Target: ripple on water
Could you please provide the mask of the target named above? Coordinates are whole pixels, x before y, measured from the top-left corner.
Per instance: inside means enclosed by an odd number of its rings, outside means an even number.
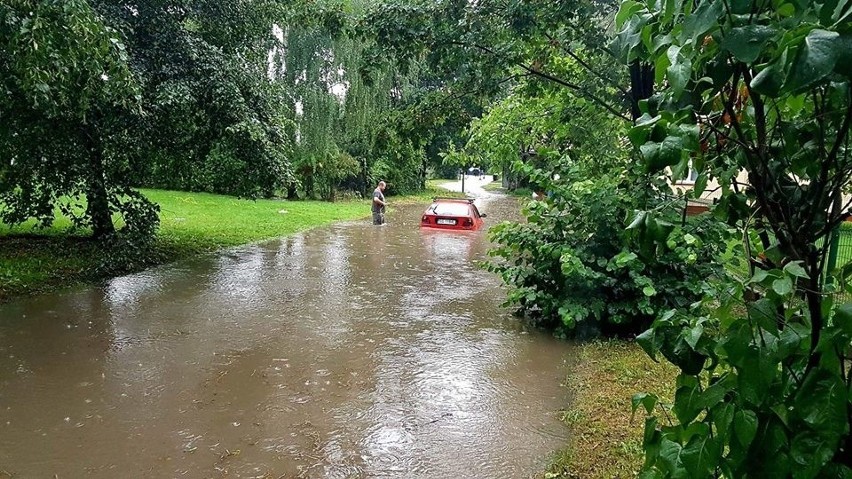
[[[361,456],[366,471],[371,474],[384,475],[394,473],[401,473],[411,469],[419,461],[409,453],[414,445],[415,439],[412,433],[404,427],[399,418],[395,420],[388,420],[374,424],[368,428],[360,442]]]

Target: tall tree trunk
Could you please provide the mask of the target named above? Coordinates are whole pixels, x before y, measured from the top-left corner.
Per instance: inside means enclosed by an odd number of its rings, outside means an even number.
[[[114,234],[116,230],[111,218],[103,161],[103,151],[101,147],[99,134],[96,128],[90,124],[83,126],[82,135],[89,158],[89,174],[86,187],[87,203],[87,215],[91,221],[94,238],[99,239]]]
[[[654,80],[654,69],[653,65],[637,61],[630,63],[629,68],[631,85],[630,96],[632,117],[634,121],[641,116],[641,112],[639,108],[639,101],[648,98],[653,94]]]
[[[426,181],[428,168],[428,158],[424,155],[423,161],[421,162],[420,169],[418,177],[418,187],[421,189],[425,189],[426,185]]]

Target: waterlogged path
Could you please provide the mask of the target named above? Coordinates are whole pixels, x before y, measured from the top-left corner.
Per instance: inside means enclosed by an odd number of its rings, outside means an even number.
[[[352,222],[115,279],[102,287],[26,299],[0,307],[0,477],[31,478],[301,477],[322,478],[506,478],[535,477],[552,451],[565,444],[567,432],[558,420],[558,411],[566,405],[561,384],[570,347],[543,334],[525,330],[499,305],[505,297],[498,278],[473,264],[486,257],[487,243],[484,232],[455,234],[418,230],[422,206],[396,208],[385,227],[373,227],[368,220]],[[509,198],[486,197],[478,201],[490,224],[517,215],[517,206]]]

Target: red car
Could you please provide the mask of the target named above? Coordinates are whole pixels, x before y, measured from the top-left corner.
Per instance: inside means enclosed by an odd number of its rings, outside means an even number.
[[[421,221],[421,227],[456,230],[476,230],[482,227],[485,214],[481,214],[473,203],[474,199],[444,198],[434,198],[432,203],[426,210],[422,216]]]

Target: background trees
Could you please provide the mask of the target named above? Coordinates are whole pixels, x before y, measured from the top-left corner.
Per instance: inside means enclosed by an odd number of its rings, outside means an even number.
[[[362,191],[380,178],[387,180],[392,191],[409,191],[423,187],[429,158],[439,159],[434,143],[457,134],[463,122],[433,136],[427,127],[453,124],[452,115],[438,107],[428,114],[416,106],[430,102],[436,76],[424,75],[417,58],[385,63],[372,61],[376,45],[359,23],[366,4],[350,1],[284,3],[271,0],[251,0],[227,3],[203,0],[77,0],[63,4],[47,0],[22,0],[0,5],[0,71],[6,95],[2,100],[0,192],[3,222],[12,224],[35,218],[48,225],[57,210],[74,217],[78,227],[90,228],[97,238],[113,233],[112,213],[119,213],[128,232],[152,233],[156,225],[156,207],[136,193],[131,186],[225,193],[252,198],[279,195],[333,199],[337,190]]]
[[[225,6],[215,2],[196,1],[186,2],[144,1],[98,1],[93,3],[111,25],[115,25],[126,39],[133,70],[141,85],[144,116],[134,126],[130,150],[136,184],[163,188],[218,192],[250,197],[269,196],[293,181],[289,163],[290,146],[286,134],[287,121],[280,96],[284,92],[267,79],[267,53],[274,43],[271,31],[273,22],[285,14],[276,2],[257,1],[239,2]]]
[[[619,34],[609,47],[602,39],[608,11],[605,3],[384,2],[370,12],[375,35],[401,58],[422,58],[445,78],[447,87],[489,92],[502,100],[471,128],[464,152],[510,161],[517,151],[514,168],[550,197],[527,208],[528,224],[496,227],[495,269],[510,286],[509,301],[544,325],[567,331],[583,324],[622,332],[652,324],[638,339],[652,357],[663,356],[681,369],[672,420],[650,416],[646,425],[647,477],[688,477],[760,475],[810,477],[849,475],[852,378],[849,373],[850,329],[849,305],[834,304],[834,296],[849,271],[826,272],[828,236],[849,208],[841,193],[850,189],[849,127],[852,120],[849,67],[841,59],[850,58],[850,6],[843,2],[647,1],[625,0],[615,18]],[[704,191],[711,180],[719,184],[720,197],[711,215],[696,222],[685,217],[686,201]],[[693,194],[677,195],[669,186],[692,169],[698,172]],[[581,109],[581,100],[626,121],[620,128]],[[578,132],[588,125],[595,131],[612,131],[612,144],[602,135],[590,146]],[[654,410],[657,398],[637,395],[635,406]],[[573,110],[584,123],[572,126],[573,115],[556,116]],[[624,65],[619,71],[607,67],[616,56]],[[748,184],[737,182],[739,171],[748,173]]]

